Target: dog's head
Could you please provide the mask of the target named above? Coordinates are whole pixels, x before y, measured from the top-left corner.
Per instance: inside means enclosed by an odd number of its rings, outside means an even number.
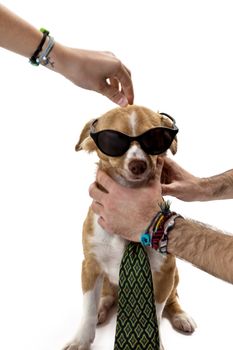
[[[154,177],[158,155],[165,156],[168,148],[174,155],[177,150],[177,141],[176,134],[178,130],[172,118],[164,114],[156,113],[144,107],[133,105],[122,108],[119,107],[109,111],[97,119],[89,121],[85,126],[81,133],[80,138],[75,148],[76,151],[83,150],[90,152],[96,151],[100,161],[98,165],[117,181],[124,185],[131,186],[140,186],[146,183]]]

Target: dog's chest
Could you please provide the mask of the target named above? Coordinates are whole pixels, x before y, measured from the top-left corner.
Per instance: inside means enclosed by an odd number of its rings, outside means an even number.
[[[111,235],[101,228],[97,222],[97,217],[98,216],[94,215],[94,234],[91,239],[92,252],[95,254],[96,259],[100,265],[102,270],[107,274],[109,279],[111,283],[118,285],[119,279],[119,271],[122,258],[126,247],[128,243],[127,241],[116,235]],[[149,248],[148,250],[148,254],[152,271],[160,271],[160,267],[164,262],[165,257],[160,254]]]
[[[113,284],[118,284],[120,263],[126,246],[127,245],[127,241],[118,236],[109,234],[98,225],[97,221],[97,217],[98,216],[94,215],[94,236],[92,236],[91,241],[92,251],[95,255],[96,259],[100,265],[102,270],[108,275],[108,277]]]

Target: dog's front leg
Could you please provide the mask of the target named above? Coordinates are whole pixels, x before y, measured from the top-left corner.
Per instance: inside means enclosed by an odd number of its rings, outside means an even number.
[[[77,333],[72,342],[65,346],[64,350],[87,350],[90,348],[90,344],[94,341],[95,335],[96,326],[98,317],[98,307],[102,288],[103,278],[97,263],[93,261],[88,260],[84,260],[82,267],[82,278],[83,300],[83,308],[81,320]]]

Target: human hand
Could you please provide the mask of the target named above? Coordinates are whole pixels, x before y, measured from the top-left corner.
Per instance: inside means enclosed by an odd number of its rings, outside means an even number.
[[[96,181],[108,192],[104,192],[98,188],[96,182],[91,185],[89,189],[89,193],[93,200],[91,207],[96,214],[99,215],[98,222],[102,228],[111,233],[117,234],[130,241],[139,241],[141,235],[145,230],[149,224],[152,218],[160,209],[159,205],[162,201],[160,180],[163,163],[162,159],[158,158],[157,165],[156,178],[145,187],[137,188],[130,188],[124,187],[112,180],[107,174],[98,169]]]
[[[83,50],[75,48],[70,48],[56,42],[49,55],[49,59],[45,66],[53,71],[61,74],[75,84],[83,88],[96,91],[104,95],[114,102],[123,107],[133,103],[134,95],[133,90],[133,86],[130,72],[123,63],[110,52],[106,52]],[[42,38],[42,33],[27,22],[0,4],[0,46],[24,56],[31,57],[36,47]]]
[[[163,176],[166,184],[162,184],[162,195],[170,195],[176,197],[181,200],[185,201],[189,201],[202,200],[202,196],[201,195],[202,191],[201,184],[201,179],[191,174],[184,169],[175,162],[166,156],[164,159],[163,172]]]
[[[127,67],[117,58],[111,52],[105,52],[84,50],[66,47],[60,44],[56,43],[50,55],[51,57],[51,61],[54,61],[54,67],[50,67],[67,78],[75,84],[82,88],[95,91],[100,93],[107,97],[115,103],[123,107],[133,103],[134,95],[131,74]]]

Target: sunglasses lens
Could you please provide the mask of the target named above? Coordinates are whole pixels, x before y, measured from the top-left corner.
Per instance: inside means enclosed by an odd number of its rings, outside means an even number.
[[[166,151],[170,146],[177,132],[176,130],[158,127],[147,131],[145,134],[143,134],[140,140],[141,145],[145,152],[150,154],[153,155],[160,154]]]
[[[105,154],[114,157],[120,156],[124,154],[127,150],[129,146],[129,141],[127,136],[119,132],[117,132],[113,130],[104,130],[106,131],[102,131],[97,134],[96,143],[99,149]]]
[[[112,130],[105,130],[98,132],[91,132],[90,134],[100,151],[109,156],[113,157],[117,157],[121,156],[129,149],[131,142],[136,141],[140,143],[142,149],[148,154],[153,155],[157,155],[163,153],[168,150],[178,131],[178,129],[172,129],[164,127],[156,127],[138,136],[134,137],[128,136],[118,131]]]

